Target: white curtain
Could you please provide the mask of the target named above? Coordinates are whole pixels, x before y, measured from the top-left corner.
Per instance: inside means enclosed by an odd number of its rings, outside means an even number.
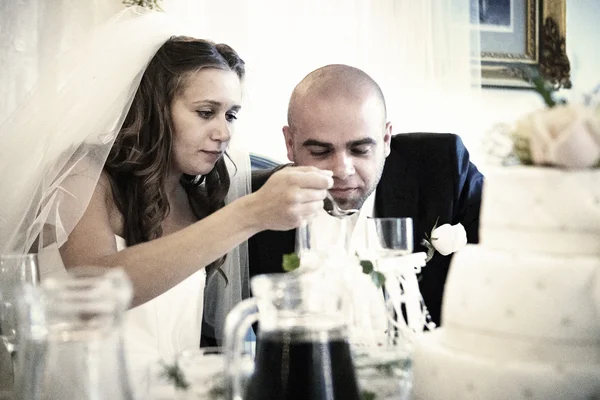
[[[38,76],[55,57],[69,48],[82,36],[95,26],[125,7],[117,0],[2,0],[0,4],[0,81],[0,123],[15,109],[35,83]]]
[[[246,99],[239,123],[238,132],[245,137],[251,151],[285,162],[286,156],[281,128],[286,122],[287,104],[293,87],[311,70],[330,63],[347,63],[363,69],[379,82],[387,99],[389,117],[396,133],[415,131],[453,132],[461,135],[472,151],[476,153],[479,135],[477,122],[480,73],[475,57],[479,52],[479,35],[470,25],[470,15],[478,15],[476,0],[235,0],[224,1],[202,0],[162,0],[163,9],[197,26],[199,35],[215,41],[228,43],[238,51],[247,63]],[[35,81],[38,72],[57,54],[63,51],[81,35],[124,7],[120,0],[0,0],[0,71],[0,122],[10,113]]]
[[[197,23],[205,37],[232,45],[247,62],[247,97],[237,131],[252,139],[249,143],[251,151],[285,161],[286,157],[281,127],[286,121],[287,102],[294,86],[311,70],[330,63],[347,63],[363,69],[381,85],[387,100],[389,117],[396,133],[414,131],[453,132],[461,135],[469,147],[476,152],[479,136],[477,121],[480,83],[480,70],[477,58],[479,51],[479,33],[470,25],[470,15],[478,15],[477,0],[234,0],[220,2],[207,0],[166,0],[165,8]]]

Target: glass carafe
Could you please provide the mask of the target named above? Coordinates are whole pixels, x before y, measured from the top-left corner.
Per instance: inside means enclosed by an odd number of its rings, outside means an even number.
[[[26,288],[22,294],[19,310],[19,365],[22,371],[16,384],[16,399],[51,400],[77,399],[82,400],[133,400],[126,368],[120,327],[124,312],[131,301],[132,291],[131,285],[125,273],[119,269],[85,268],[75,268],[65,277],[46,279],[39,288]]]
[[[359,392],[347,337],[345,319],[342,312],[344,297],[341,285],[336,284],[335,277],[322,270],[255,276],[250,283],[254,298],[245,300],[234,308],[227,317],[225,333],[226,370],[231,380],[232,398],[236,400],[306,400],[359,400]],[[244,379],[245,365],[241,356],[244,337],[248,329],[257,319],[259,323],[254,369],[249,379]]]

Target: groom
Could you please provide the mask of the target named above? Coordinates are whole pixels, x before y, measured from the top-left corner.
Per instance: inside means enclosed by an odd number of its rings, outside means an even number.
[[[479,215],[483,176],[469,160],[469,154],[458,136],[450,134],[414,133],[392,136],[392,125],[387,120],[385,100],[379,85],[363,71],[346,65],[328,65],[312,72],[295,87],[289,103],[288,124],[283,130],[289,159],[296,165],[307,165],[333,171],[334,185],[329,193],[343,209],[361,209],[360,214],[375,217],[412,217],[415,252],[426,251],[421,242],[435,225],[463,223],[469,243],[478,243]],[[294,252],[295,234],[295,230],[283,232],[264,231],[249,239],[250,275],[277,272],[282,272],[282,255]],[[451,257],[436,253],[420,273],[420,290],[434,322],[439,326],[443,291]],[[253,190],[258,190],[274,171],[257,171],[253,175]]]

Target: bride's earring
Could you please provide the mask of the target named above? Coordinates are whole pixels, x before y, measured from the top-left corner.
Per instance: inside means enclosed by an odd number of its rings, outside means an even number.
[[[196,185],[200,185],[203,181],[204,179],[204,175],[196,175],[192,181],[192,184],[198,186]]]

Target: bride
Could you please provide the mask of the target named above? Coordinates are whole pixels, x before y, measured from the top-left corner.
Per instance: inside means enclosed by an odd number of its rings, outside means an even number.
[[[169,357],[186,348],[198,347],[201,333],[220,343],[225,315],[240,299],[249,296],[246,239],[263,229],[285,230],[294,228],[322,208],[322,200],[333,181],[329,173],[310,167],[286,168],[273,175],[263,188],[249,195],[249,156],[235,141],[234,126],[241,108],[244,62],[230,46],[179,35],[185,33],[164,14],[129,8],[98,28],[89,37],[47,69],[30,97],[0,128],[0,180],[4,194],[0,200],[0,253],[40,251],[43,277],[80,265],[96,265],[124,268],[134,287],[132,308],[125,317],[125,339],[130,364],[142,368],[153,359]]]

